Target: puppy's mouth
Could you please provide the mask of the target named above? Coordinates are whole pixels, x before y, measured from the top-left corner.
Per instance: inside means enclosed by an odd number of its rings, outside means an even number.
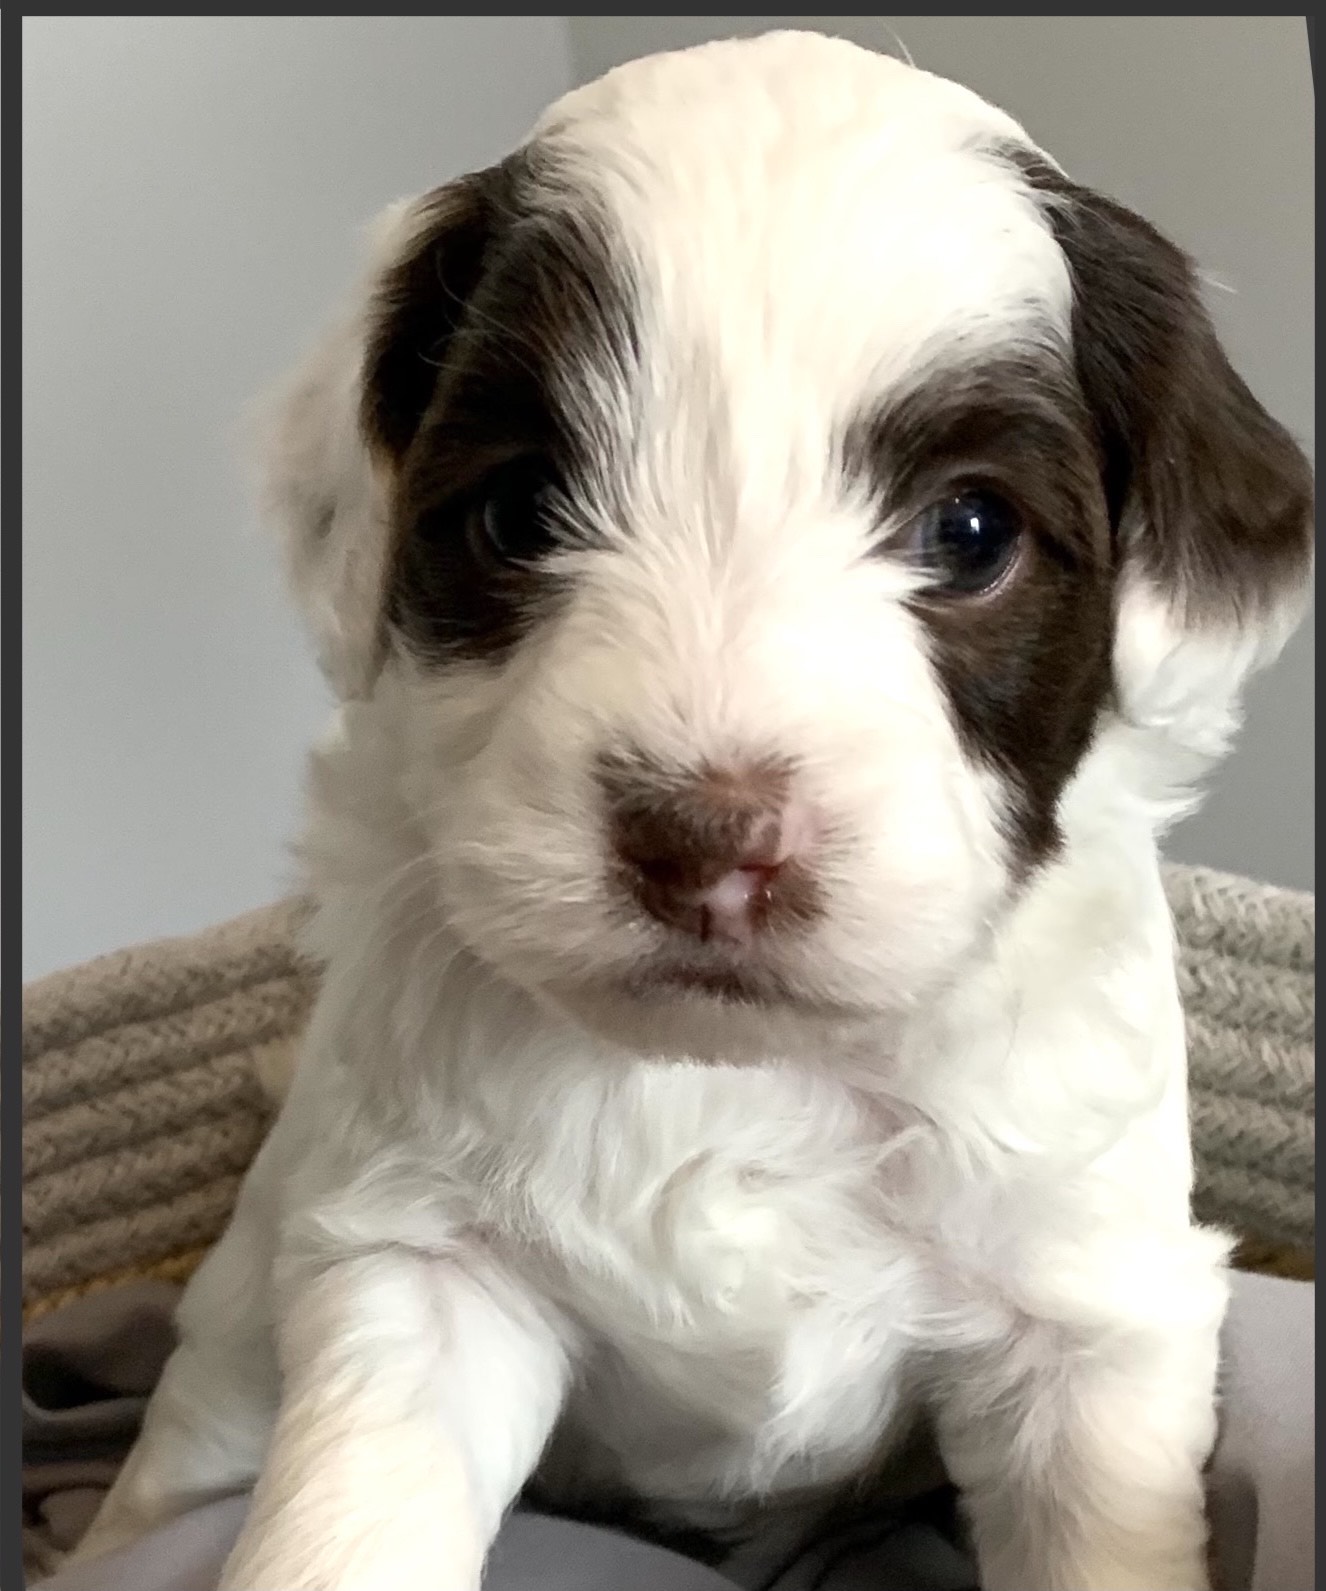
[[[675,994],[699,996],[730,1004],[767,1006],[788,1001],[790,992],[771,988],[768,981],[733,968],[662,964],[644,969],[624,979],[623,990],[634,998],[648,1000]]]
[[[767,967],[719,960],[710,961],[665,959],[649,963],[624,976],[616,985],[619,993],[642,1005],[682,1002],[693,1006],[711,1003],[719,1006],[752,1008],[769,1011],[798,1012],[808,1016],[842,1018],[859,1016],[858,1012],[799,987]]]

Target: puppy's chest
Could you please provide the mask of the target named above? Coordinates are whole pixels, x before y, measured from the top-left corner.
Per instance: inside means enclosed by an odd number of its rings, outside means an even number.
[[[573,1417],[613,1453],[618,1476],[645,1491],[681,1496],[723,1484],[779,1487],[806,1484],[805,1464],[852,1469],[897,1397],[902,1351],[919,1303],[916,1254],[896,1216],[906,1190],[881,1138],[888,1130],[827,1095],[768,1081],[758,1097],[747,1080],[689,1075],[683,1088],[655,1078],[601,1101],[590,1125],[562,1124],[576,1143],[547,1144],[524,1165],[524,1202],[539,1215],[526,1240],[524,1262],[582,1331],[587,1353]]]

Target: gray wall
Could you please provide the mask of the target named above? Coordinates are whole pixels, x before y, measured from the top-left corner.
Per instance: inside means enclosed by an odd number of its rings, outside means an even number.
[[[267,900],[286,887],[303,747],[322,721],[327,701],[284,600],[270,547],[256,534],[235,431],[244,403],[285,366],[350,275],[356,230],[383,202],[498,156],[564,86],[636,53],[771,25],[813,25],[806,18],[40,18],[24,23],[24,976],[146,937],[189,930]],[[1262,398],[1304,438],[1312,436],[1312,97],[1304,24],[1293,18],[939,18],[888,18],[923,66],[961,78],[1020,117],[1070,168],[1148,213],[1239,292],[1213,303],[1235,357]],[[1252,697],[1250,729],[1204,812],[1175,835],[1173,854],[1305,886],[1312,878],[1311,639],[1305,633]],[[889,49],[884,19],[826,18],[819,25]]]
[[[1073,174],[1139,210],[1197,257],[1208,272],[1235,292],[1213,291],[1210,303],[1232,358],[1261,400],[1311,449],[1314,432],[1314,101],[1305,23],[1302,17],[570,17],[575,73],[582,82],[635,55],[776,27],[819,28],[897,54],[889,29],[901,37],[919,67],[959,80],[1007,110]],[[1313,630],[1310,619],[1276,667],[1249,690],[1247,726],[1236,753],[1217,774],[1205,807],[1170,836],[1170,855],[1300,887],[1312,888],[1314,871]]]
[[[327,701],[284,600],[272,552],[254,528],[235,422],[247,400],[281,371],[351,276],[358,230],[382,204],[500,156],[569,80],[565,26],[562,18],[45,17],[24,19],[24,976],[146,937],[194,929],[272,898],[286,887],[303,749],[324,718]]]

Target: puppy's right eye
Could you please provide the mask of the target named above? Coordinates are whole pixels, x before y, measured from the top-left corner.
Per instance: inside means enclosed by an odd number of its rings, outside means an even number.
[[[551,506],[558,484],[547,462],[537,457],[523,457],[505,464],[488,477],[473,500],[467,516],[467,534],[476,557],[486,563],[517,564],[535,561],[551,548],[556,532]]]

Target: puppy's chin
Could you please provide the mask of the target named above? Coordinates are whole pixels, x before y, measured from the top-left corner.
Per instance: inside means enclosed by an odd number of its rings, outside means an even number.
[[[832,1054],[846,1038],[881,1020],[876,1014],[751,990],[716,980],[707,986],[644,975],[617,985],[567,984],[544,988],[543,994],[565,1014],[599,1038],[640,1055],[719,1065],[749,1065],[783,1057]]]

